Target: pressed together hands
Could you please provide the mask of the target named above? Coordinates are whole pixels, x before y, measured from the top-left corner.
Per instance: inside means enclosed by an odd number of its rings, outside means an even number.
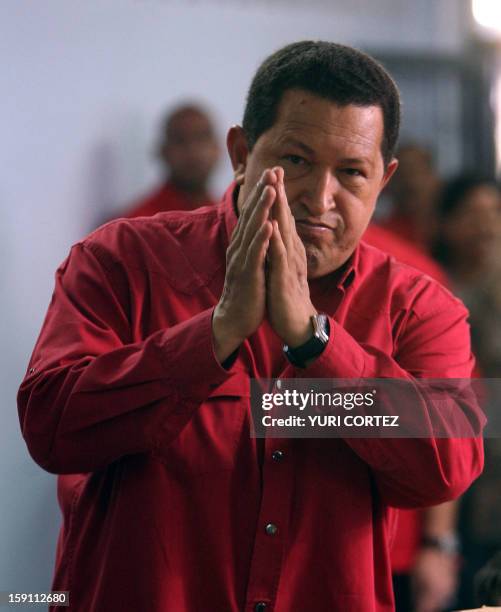
[[[223,292],[214,312],[212,326],[216,357],[221,363],[231,355],[245,339],[255,332],[266,317],[277,334],[288,346],[295,347],[307,341],[312,334],[311,316],[317,313],[310,299],[307,275],[307,260],[304,246],[296,230],[295,221],[287,201],[284,183],[284,170],[279,166],[264,171],[259,181],[243,204],[237,225],[231,239],[226,256],[226,272]]]

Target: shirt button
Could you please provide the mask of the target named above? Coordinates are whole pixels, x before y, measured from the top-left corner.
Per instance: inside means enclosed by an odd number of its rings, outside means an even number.
[[[254,608],[255,612],[265,612],[267,605],[265,602],[259,602],[255,604]]]
[[[277,462],[280,462],[283,458],[284,457],[284,453],[283,452],[279,450],[275,450],[272,454],[272,459]]]
[[[274,524],[270,523],[266,525],[265,530],[266,534],[272,536],[276,535],[278,531],[278,527]]]

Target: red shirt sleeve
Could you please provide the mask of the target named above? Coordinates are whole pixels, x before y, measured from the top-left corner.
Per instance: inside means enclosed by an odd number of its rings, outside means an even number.
[[[325,378],[392,378],[413,380],[419,378],[470,378],[474,363],[471,353],[467,311],[461,303],[445,290],[432,284],[414,303],[395,343],[396,349],[393,355],[389,355],[367,344],[360,344],[336,320],[330,319],[331,332],[329,343],[321,356],[305,369],[287,368],[286,377]],[[457,498],[481,472],[483,467],[483,440],[478,434],[485,423],[485,418],[477,404],[466,406],[472,436],[460,438],[448,437],[435,438],[430,427],[430,438],[351,438],[344,440],[373,470],[380,493],[388,504],[395,507],[426,507]],[[425,423],[432,412],[438,415],[443,406],[434,405],[427,397],[419,397],[416,405]],[[454,404],[449,412],[461,411],[464,407]],[[440,419],[445,428],[449,424]]]
[[[96,470],[127,454],[150,452],[172,440],[187,423],[196,407],[209,396],[212,389],[232,375],[220,366],[213,351],[211,325],[212,307],[169,329],[160,329],[141,342],[131,342],[127,292],[112,274],[112,267],[104,264],[102,254],[94,245],[77,244],[57,272],[55,290],[25,378],[18,393],[18,405],[22,431],[31,455],[43,468],[56,473],[76,473]]]

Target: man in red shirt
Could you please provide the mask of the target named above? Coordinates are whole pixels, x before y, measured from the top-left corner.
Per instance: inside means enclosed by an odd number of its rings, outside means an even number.
[[[401,238],[410,242],[426,253],[430,253],[437,226],[436,203],[440,185],[440,179],[434,164],[431,152],[426,148],[416,143],[408,143],[399,147],[397,154],[399,162],[399,167],[387,191],[391,201],[391,208],[390,215],[381,222],[382,226]]]
[[[398,133],[399,105],[397,88],[381,66],[359,51],[333,43],[304,41],[282,48],[262,63],[250,87],[242,127],[234,126],[228,132],[228,149],[236,177],[220,206],[111,222],[76,245],[58,271],[55,293],[18,396],[22,430],[33,458],[44,468],[59,475],[64,521],[60,535],[53,589],[70,591],[70,610],[89,612],[132,610],[171,612],[296,612],[303,611],[378,612],[394,610],[389,552],[396,507],[429,506],[459,496],[483,468],[481,438],[327,439],[253,438],[249,399],[251,378],[364,378],[469,377],[472,364],[465,307],[437,283],[360,241],[372,215],[378,195],[397,167],[393,152]],[[433,404],[415,407],[426,423]],[[82,473],[70,493],[63,481]]]
[[[215,130],[213,123],[207,112],[197,105],[185,104],[176,108],[166,117],[158,150],[158,158],[167,177],[163,185],[141,201],[137,202],[125,215],[130,218],[141,216],[150,216],[160,212],[175,210],[191,210],[206,205],[214,203],[209,193],[209,179],[218,161],[220,152]]]

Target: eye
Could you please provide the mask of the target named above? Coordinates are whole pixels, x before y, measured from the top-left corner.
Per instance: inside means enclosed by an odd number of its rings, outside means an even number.
[[[344,168],[342,171],[349,176],[358,177],[363,177],[365,176],[363,172],[360,169],[356,168]]]
[[[296,165],[303,165],[307,163],[307,160],[298,155],[290,154],[292,155],[287,155],[283,156],[283,159],[290,162],[291,164]]]

